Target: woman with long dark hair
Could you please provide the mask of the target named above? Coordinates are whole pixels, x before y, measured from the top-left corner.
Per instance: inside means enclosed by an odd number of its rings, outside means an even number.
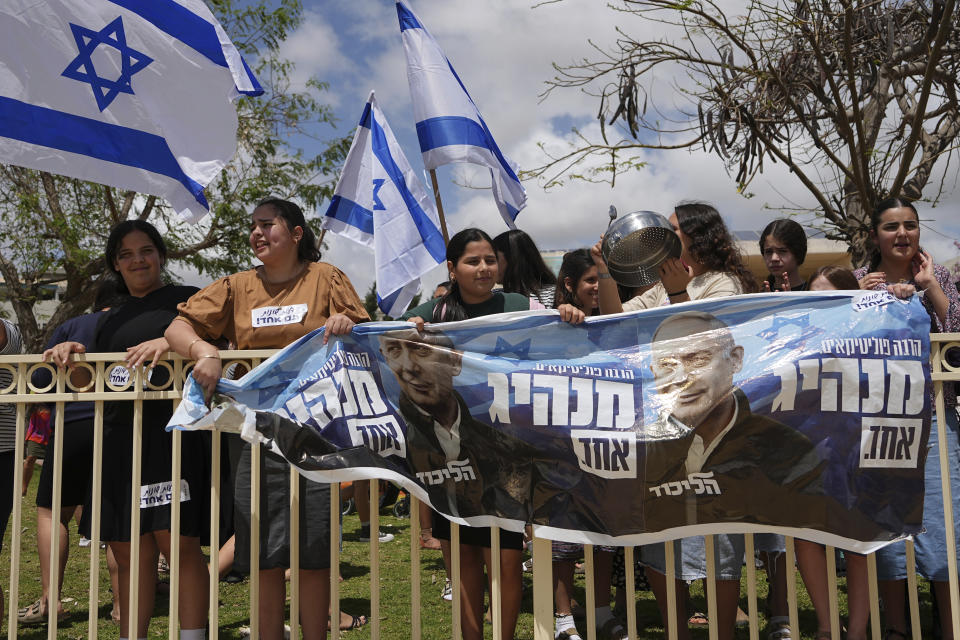
[[[166,331],[171,347],[184,357],[196,360],[192,377],[210,394],[223,373],[220,352],[213,342],[225,339],[240,349],[282,348],[317,328],[325,327],[326,336],[348,334],[356,323],[370,319],[347,276],[332,265],[320,262],[316,240],[298,204],[273,198],[261,201],[252,212],[249,243],[261,266],[219,279],[179,306],[179,315]],[[260,587],[260,634],[266,640],[279,640],[284,634],[285,569],[290,566],[290,471],[286,460],[261,448],[261,470],[259,575]],[[300,478],[300,588],[305,606],[299,611],[303,638],[325,638],[328,624],[330,573],[329,486]],[[244,573],[249,572],[250,551],[251,483],[250,445],[245,442],[236,473],[235,490],[236,545],[235,568]],[[359,616],[351,627],[364,623]]]
[[[954,280],[946,268],[936,263],[919,245],[920,229],[919,216],[913,203],[905,199],[893,197],[878,203],[871,216],[871,238],[873,245],[868,265],[854,271],[862,290],[886,290],[901,297],[916,292],[931,318],[931,332],[960,332],[960,300]],[[957,391],[955,386],[944,384],[945,415],[933,416],[924,473],[925,493],[923,508],[923,524],[925,532],[915,537],[917,570],[930,580],[937,597],[943,638],[953,638],[952,630],[943,499],[938,449],[947,446],[954,513],[960,512],[960,449],[958,445]],[[905,545],[901,542],[877,551],[877,570],[880,590],[885,606],[886,639],[906,639],[906,614],[904,608],[906,569]],[[937,418],[945,420],[946,441],[940,443]],[[955,534],[960,540],[959,520],[955,519]],[[932,393],[928,401],[933,405]]]
[[[735,241],[717,210],[709,204],[693,202],[679,204],[669,219],[681,242],[682,251],[679,258],[668,258],[659,268],[660,281],[644,293],[624,303],[620,302],[616,286],[602,257],[600,241],[590,251],[598,267],[600,282],[600,309],[602,313],[615,313],[649,308],[695,300],[758,292],[757,281],[744,263]]]
[[[531,309],[531,298],[521,294],[492,290],[498,278],[498,262],[492,239],[480,229],[469,228],[456,233],[448,243],[446,253],[448,271],[451,276],[451,289],[447,295],[427,302],[406,312],[402,318],[415,323],[421,330],[425,322],[442,323],[514,311],[525,311]],[[490,563],[490,527],[460,527],[461,593],[463,636],[469,640],[481,640],[483,636],[484,566]],[[522,598],[522,559],[523,537],[520,533],[501,530],[500,579],[502,610],[502,638],[513,638]],[[433,535],[448,545],[450,537],[449,521],[438,515],[433,515]],[[584,313],[572,305],[563,304],[558,309],[563,320],[576,324],[583,321]]]
[[[493,239],[493,244],[498,260],[498,283],[503,285],[503,291],[516,293],[536,299],[546,307],[552,306],[557,279],[544,261],[538,248],[530,236],[522,230],[514,229],[500,234]]]

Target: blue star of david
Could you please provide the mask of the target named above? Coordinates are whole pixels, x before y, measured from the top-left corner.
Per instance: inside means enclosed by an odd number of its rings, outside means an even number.
[[[379,197],[378,193],[383,186],[386,181],[385,179],[374,179],[373,182],[374,187],[373,191],[373,195],[374,205],[373,210],[386,210],[386,209]]]
[[[78,54],[61,74],[65,77],[90,84],[100,111],[105,110],[120,93],[134,94],[131,84],[132,76],[152,63],[153,59],[127,45],[121,17],[120,16],[98,32],[72,23],[70,25],[78,50]],[[111,80],[98,75],[91,56],[100,44],[115,48],[121,56],[121,74],[116,80]]]
[[[486,355],[485,359],[490,359],[501,358],[509,353],[519,359],[523,359],[527,358],[531,345],[531,339],[527,339],[513,345],[498,335],[496,346]]]
[[[758,333],[758,337],[762,338],[768,342],[777,339],[780,329],[785,326],[794,325],[804,330],[809,327],[809,316],[775,316],[771,327]],[[801,336],[807,332],[801,330]]]

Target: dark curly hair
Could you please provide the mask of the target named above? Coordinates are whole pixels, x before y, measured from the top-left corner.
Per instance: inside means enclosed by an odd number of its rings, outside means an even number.
[[[679,227],[690,240],[688,251],[695,260],[709,270],[727,272],[736,277],[740,283],[744,293],[756,293],[759,289],[756,279],[746,266],[734,239],[728,230],[719,213],[714,207],[705,203],[692,202],[678,204],[675,210]]]

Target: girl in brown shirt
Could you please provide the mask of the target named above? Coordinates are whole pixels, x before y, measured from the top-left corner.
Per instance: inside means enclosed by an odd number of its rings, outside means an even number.
[[[180,314],[165,333],[171,347],[184,357],[196,359],[193,378],[211,394],[223,371],[219,353],[211,342],[225,337],[239,349],[281,348],[317,328],[326,327],[326,336],[348,334],[356,323],[370,319],[348,278],[333,266],[320,262],[314,236],[297,204],[275,198],[262,201],[252,214],[250,244],[262,266],[222,278],[179,305]],[[284,572],[289,565],[289,468],[282,458],[262,450],[260,573],[260,634],[266,640],[283,638],[285,593]],[[312,606],[300,608],[300,621],[304,638],[326,638],[329,602],[329,486],[301,479],[301,596]],[[246,443],[238,465],[235,488],[237,526],[235,568],[249,571],[250,465],[250,445]]]

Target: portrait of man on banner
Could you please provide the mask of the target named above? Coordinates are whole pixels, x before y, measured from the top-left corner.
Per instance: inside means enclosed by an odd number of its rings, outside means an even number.
[[[769,417],[752,413],[748,397],[733,382],[744,363],[745,353],[725,323],[707,312],[686,312],[670,316],[661,322],[652,336],[650,369],[653,375],[654,398],[659,414],[656,424],[641,428],[647,441],[647,528],[660,528],[745,519],[752,522],[804,527],[822,520],[823,494],[821,475],[826,463],[810,440],[798,430]],[[674,434],[667,438],[656,438],[657,433]]]
[[[441,333],[418,333],[414,328],[385,332],[379,338],[381,356],[399,384],[398,409],[406,425],[407,461],[413,474],[425,487],[434,508],[441,512],[465,518],[489,513],[525,522],[529,517],[529,499],[532,484],[533,452],[525,442],[473,418],[462,396],[454,389],[454,379],[461,373],[462,353],[454,349],[453,342]]]

